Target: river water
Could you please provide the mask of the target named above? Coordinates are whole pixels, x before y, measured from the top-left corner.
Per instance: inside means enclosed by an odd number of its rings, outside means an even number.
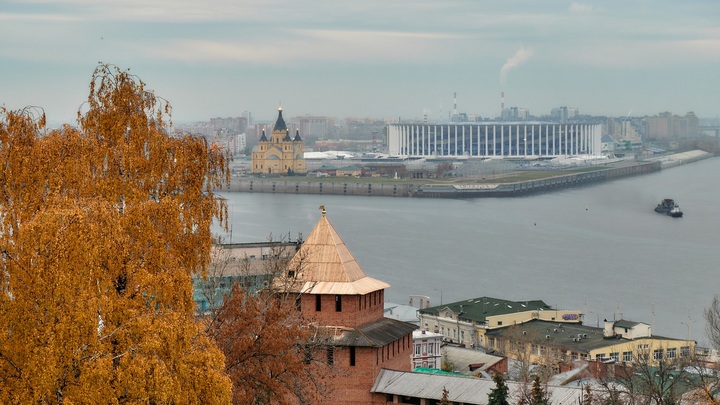
[[[720,202],[718,182],[720,159],[712,158],[650,174],[577,188],[514,198],[441,199],[246,193],[220,192],[228,200],[232,230],[223,237],[231,242],[253,242],[291,237],[307,236],[320,216],[319,205],[325,205],[328,217],[367,275],[392,284],[385,294],[387,301],[407,304],[409,295],[428,295],[433,305],[484,296],[522,301],[538,299],[561,309],[578,309],[586,313],[586,324],[620,318],[651,323],[655,335],[693,339],[706,346],[705,325],[702,313],[720,291],[718,264],[720,257],[720,214],[715,210]],[[653,208],[662,198],[675,198],[686,215],[679,220],[654,212]]]

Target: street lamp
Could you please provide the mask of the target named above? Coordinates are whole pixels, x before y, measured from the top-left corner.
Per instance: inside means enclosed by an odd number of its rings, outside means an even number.
[[[599,314],[597,313],[592,312],[594,311],[589,311],[589,314],[595,314],[596,316],[596,327],[599,327]]]
[[[687,327],[688,332],[688,336],[687,340],[690,341],[690,339],[691,333],[690,335],[691,328],[690,323],[682,322],[680,323],[684,325]]]

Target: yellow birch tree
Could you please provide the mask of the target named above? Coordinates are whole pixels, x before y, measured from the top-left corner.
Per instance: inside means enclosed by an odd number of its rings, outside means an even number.
[[[211,222],[217,218],[224,224],[226,207],[211,191],[230,180],[226,159],[222,151],[197,137],[168,135],[170,106],[145,88],[145,84],[128,72],[102,63],[94,71],[85,110],[78,113],[79,129],[69,127],[47,132],[43,115],[34,114],[34,110],[0,111],[0,350],[0,403],[139,403],[210,404],[231,402],[231,383],[224,370],[225,357],[194,317],[191,276],[203,273],[212,247]]]

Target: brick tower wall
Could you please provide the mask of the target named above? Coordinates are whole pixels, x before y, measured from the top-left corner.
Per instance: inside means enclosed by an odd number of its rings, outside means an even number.
[[[322,325],[335,326],[344,326],[354,328],[367,323],[383,318],[384,314],[384,290],[378,291],[364,295],[347,295],[339,296],[341,301],[340,311],[337,311],[336,304],[336,295],[312,294],[303,294],[301,298],[301,309],[304,317]],[[317,297],[320,297],[320,311],[317,311]]]

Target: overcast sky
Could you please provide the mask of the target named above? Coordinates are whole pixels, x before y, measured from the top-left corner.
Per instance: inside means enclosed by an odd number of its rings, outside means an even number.
[[[589,115],[654,115],[665,110],[682,115],[691,110],[703,119],[720,115],[720,0],[608,0],[596,1],[510,0],[239,0],[0,0],[0,103],[13,110],[30,105],[43,107],[50,121],[75,122],[76,112],[88,95],[91,74],[98,62],[111,63],[140,77],[158,95],[170,101],[176,122],[242,115],[247,109],[257,119],[274,119],[280,102],[287,117],[307,115],[420,118],[425,112],[430,119],[446,118],[453,108],[453,93],[457,91],[457,111],[489,117],[500,115],[500,91],[505,92],[505,105],[526,108],[534,115],[548,114],[553,107],[570,105]]]

